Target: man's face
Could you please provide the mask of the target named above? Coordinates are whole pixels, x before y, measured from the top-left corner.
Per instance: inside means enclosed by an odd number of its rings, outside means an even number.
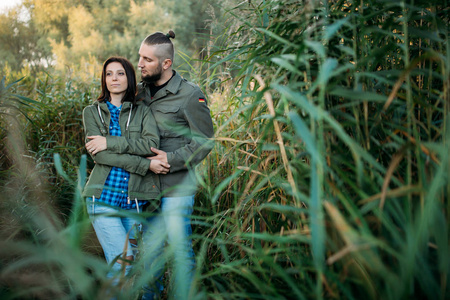
[[[147,45],[143,43],[139,50],[139,56],[140,56],[139,60],[138,67],[141,71],[142,81],[149,83],[155,83],[161,78],[162,74],[162,64],[159,60],[155,54],[157,48],[154,46]]]

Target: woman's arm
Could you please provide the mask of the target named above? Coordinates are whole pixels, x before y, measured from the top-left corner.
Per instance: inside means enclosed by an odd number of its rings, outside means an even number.
[[[116,154],[109,151],[102,151],[94,155],[93,153],[88,151],[89,153],[96,163],[102,164],[110,166],[119,167],[131,173],[135,173],[144,176],[150,168],[150,160],[136,155],[122,154]],[[86,141],[88,136],[97,135],[101,136],[101,131],[100,127],[104,125],[100,121],[96,110],[94,106],[87,106],[83,111],[83,122],[86,139]]]
[[[93,150],[92,154],[96,154],[101,151],[108,150],[112,153],[125,154],[124,153],[142,156],[151,156],[155,155],[151,150],[152,147],[159,148],[159,131],[154,117],[150,107],[145,106],[145,112],[143,113],[142,126],[139,127],[140,135],[138,138],[125,136],[108,136],[104,137],[99,135],[88,135],[87,137],[90,141],[86,143],[86,148]],[[129,130],[132,130],[131,125]]]
[[[102,151],[93,156],[95,163],[109,166],[122,168],[128,172],[137,174],[143,176],[145,176],[150,168],[151,160],[136,155],[122,154],[118,154],[112,153],[107,150],[106,151]]]

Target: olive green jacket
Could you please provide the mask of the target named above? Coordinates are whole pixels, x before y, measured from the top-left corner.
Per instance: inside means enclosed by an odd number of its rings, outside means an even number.
[[[170,173],[160,176],[161,188],[163,196],[187,196],[195,194],[197,184],[194,169],[208,154],[213,147],[213,138],[214,133],[212,120],[205,96],[198,86],[187,81],[176,72],[166,86],[157,92],[152,99],[150,92],[150,88],[142,82],[138,84],[138,99],[144,98],[147,105],[151,108],[159,130],[160,138],[160,150],[167,152],[167,157],[170,168]],[[132,151],[127,153],[136,153],[133,145],[125,143],[119,147],[107,148],[121,154],[120,147]]]
[[[108,149],[100,152],[92,157],[96,163],[91,173],[83,191],[83,197],[94,197],[99,198],[102,192],[104,184],[113,166],[121,168],[129,172],[130,176],[128,191],[128,199],[146,200],[155,199],[160,195],[160,185],[158,176],[149,170],[150,162],[146,157],[154,155],[149,148],[160,146],[158,129],[156,125],[155,119],[151,111],[142,101],[138,101],[134,107],[130,102],[124,102],[119,115],[119,124],[123,135],[119,137],[109,135],[110,113],[106,103],[96,101],[93,105],[87,106],[83,111],[83,124],[87,142],[87,136],[100,135],[106,137]],[[111,147],[119,149],[125,154],[119,154],[115,153],[109,149]],[[126,154],[128,151],[128,147],[132,148],[135,155]]]

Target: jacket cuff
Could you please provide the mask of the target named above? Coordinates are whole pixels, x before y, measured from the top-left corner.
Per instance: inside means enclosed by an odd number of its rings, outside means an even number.
[[[150,160],[145,158],[142,158],[139,164],[139,165],[136,170],[136,174],[143,176],[145,176],[147,173],[149,169],[150,164]]]
[[[185,163],[183,160],[179,161],[176,156],[173,152],[167,152],[167,160],[170,166],[169,173],[173,173],[184,169],[186,168]]]

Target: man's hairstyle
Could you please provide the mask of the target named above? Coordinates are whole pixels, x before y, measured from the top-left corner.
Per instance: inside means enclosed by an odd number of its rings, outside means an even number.
[[[134,68],[132,64],[128,59],[122,57],[114,56],[109,58],[103,63],[103,67],[101,79],[101,95],[96,99],[100,102],[110,98],[110,93],[106,85],[106,69],[109,64],[113,62],[117,62],[121,64],[125,71],[127,78],[128,86],[124,96],[121,103],[129,101],[136,105],[136,91],[137,93],[136,84],[136,76]]]
[[[160,62],[166,59],[170,59],[173,63],[174,55],[174,48],[173,44],[171,40],[175,38],[175,34],[172,30],[168,30],[170,31],[166,34],[159,32],[154,33],[148,36],[144,39],[143,44],[151,46],[158,46],[155,54],[158,58]]]

